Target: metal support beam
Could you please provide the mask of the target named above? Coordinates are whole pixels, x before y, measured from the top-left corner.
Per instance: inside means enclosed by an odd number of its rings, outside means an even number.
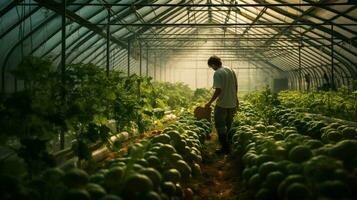
[[[61,15],[63,15],[73,21],[85,27],[103,37],[106,38],[106,35],[101,28],[92,23],[86,19],[69,10],[66,9],[65,12],[61,9],[61,4],[58,3],[52,0],[34,0],[39,3],[36,5],[39,5],[51,10]],[[112,36],[109,38],[115,43],[122,47],[126,48],[126,44],[122,41]],[[107,23],[105,23],[101,25],[107,25]],[[103,4],[100,5],[103,6]]]
[[[335,68],[334,63],[334,34],[333,36],[334,30],[334,26],[332,23],[331,28],[331,88],[334,89],[335,89],[334,70],[335,72],[334,66]]]
[[[66,74],[66,14],[65,16],[66,10],[66,0],[62,0],[62,10],[63,14],[61,17],[61,22],[62,20],[61,27],[61,72],[61,80],[62,84],[61,93],[61,98],[63,105],[65,102],[65,98],[66,90],[65,92],[66,76],[65,78]],[[61,130],[60,135],[60,149],[64,149],[65,145],[65,131],[63,130]]]
[[[150,27],[154,26],[161,27],[168,27],[172,26],[176,28],[181,27],[186,28],[207,27],[226,27],[233,26],[231,27],[238,26],[251,26],[252,24],[250,23],[229,23],[225,24],[211,23],[144,23],[111,23],[111,25],[121,26],[146,27]],[[255,27],[264,28],[271,28],[271,26],[278,26],[291,28],[289,27],[293,26],[299,26],[303,25],[310,26],[312,25],[317,26],[326,26],[326,23],[317,23],[306,21],[304,21],[298,24],[294,23],[269,22],[262,22],[253,24],[254,28]],[[343,26],[352,26],[350,27],[357,26],[357,24],[356,23],[337,23],[334,25]],[[93,23],[87,22],[87,24],[104,25],[106,25],[106,23]]]
[[[142,45],[143,44],[139,43],[139,52],[140,56],[139,61],[139,75],[142,76],[142,62],[143,58],[142,51]]]
[[[128,40],[127,49],[127,60],[128,64],[127,68],[127,72],[128,78],[130,75],[130,64],[131,58],[130,60],[131,54],[131,44],[130,40]]]
[[[207,4],[209,5],[208,8],[208,19],[209,23],[212,23],[212,7],[210,5],[212,4],[211,0],[207,0]]]
[[[108,7],[107,12],[108,12],[107,21],[106,39],[106,75],[109,76],[110,64],[110,23],[111,13],[109,8]]]
[[[106,6],[117,7],[115,6],[124,7],[135,7],[139,6],[144,7],[285,7],[290,6],[290,7],[294,6],[303,7],[317,7],[322,8],[332,6],[338,6],[355,5],[354,1],[348,1],[350,2],[338,3],[254,3],[246,4],[248,3],[242,4],[197,4],[199,3],[191,4],[186,4],[164,3],[111,3],[104,3],[106,4],[100,3],[71,3],[68,5],[73,6],[100,6],[98,7]],[[23,3],[23,5],[35,5],[37,4],[29,3]]]
[[[4,8],[0,10],[0,18],[11,10],[22,2],[24,0],[19,0],[15,1],[12,1]]]
[[[244,35],[252,28],[253,24],[255,24],[266,11],[267,9],[267,7],[264,7],[257,16],[251,23],[251,25],[246,28],[242,34],[243,35]]]
[[[156,72],[157,58],[156,52],[155,51],[154,58],[154,64],[153,69],[154,67],[153,72],[153,79],[156,80]]]
[[[301,58],[301,46],[299,46],[298,51],[298,55],[299,69],[298,67],[299,73],[299,90],[302,91],[302,73]]]
[[[149,73],[149,51],[147,47],[146,49],[146,56],[147,60],[146,61],[146,74],[147,78],[149,75],[148,71]]]
[[[162,59],[160,59],[159,64],[160,62],[159,67],[159,80],[162,81]]]

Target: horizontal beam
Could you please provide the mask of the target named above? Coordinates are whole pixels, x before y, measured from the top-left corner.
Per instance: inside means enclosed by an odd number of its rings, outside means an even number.
[[[185,27],[219,27],[238,26],[250,26],[264,28],[271,28],[271,26],[302,26],[307,25],[312,26],[329,26],[333,25],[340,26],[357,26],[357,23],[310,23],[306,22],[300,23],[278,23],[268,22],[266,23],[253,23],[255,24],[249,23],[225,23],[227,24],[219,23],[111,23],[108,25],[119,26],[159,26],[157,27],[164,26],[174,26],[177,28],[176,26]],[[107,25],[107,23],[93,23],[96,25]]]
[[[163,36],[224,36],[243,36],[247,37],[254,36],[269,36],[277,34],[275,33],[261,33],[255,34],[249,33],[251,34],[247,34],[231,33],[233,34],[225,33],[161,33],[158,35]],[[145,34],[141,34],[141,36],[156,36],[159,34],[146,33]],[[301,36],[301,34],[291,34],[289,35],[296,36]]]
[[[261,59],[257,58],[247,58],[239,57],[241,58],[233,57],[222,58],[223,62],[225,63],[229,62],[247,61],[262,61]],[[181,58],[168,58],[168,61],[173,61],[177,62],[185,60],[183,61],[187,62],[185,61],[189,61],[196,62],[194,61],[203,62],[207,62],[208,58],[196,58],[198,59],[183,57],[179,57]]]
[[[262,37],[258,38],[256,37],[246,38],[248,37],[243,38],[239,37],[194,37],[192,34],[192,37],[140,37],[141,40],[178,40],[180,41],[185,40],[183,41],[191,40],[240,40],[249,41],[270,40],[273,38]],[[299,38],[278,38],[274,39],[273,37],[274,41],[296,41],[301,42],[301,39]],[[314,40],[312,41],[321,40],[330,40],[327,38],[304,38],[304,40]],[[156,35],[159,36],[161,35]]]
[[[179,55],[175,56],[175,54],[167,54],[175,57],[168,58],[168,60],[184,59],[185,58],[198,59],[206,60],[206,62],[211,54],[207,54],[207,56],[198,56],[198,57],[195,55]],[[234,59],[245,58],[254,59],[258,59],[257,57],[253,56],[236,56],[232,54],[233,55],[218,55],[222,60],[229,59]]]
[[[230,67],[235,70],[248,69],[269,69],[265,67]],[[199,68],[180,68],[176,69],[178,68],[172,68],[175,70],[193,70],[197,69],[202,70],[208,69],[206,70],[211,70],[211,68],[207,67],[206,68],[202,67],[197,67]],[[226,60],[225,62],[227,62]]]
[[[91,6],[118,7],[116,6],[125,7],[133,7],[137,6],[144,7],[284,7],[288,6],[309,7],[318,7],[322,8],[332,6],[337,6],[356,5],[356,3],[351,1],[350,2],[338,3],[267,3],[245,4],[196,4],[198,3],[192,4],[180,4],[166,3],[168,4],[162,3],[136,3],[138,4],[132,3],[78,3],[68,3],[68,6]],[[23,3],[20,5],[35,5],[37,4],[29,3]]]
[[[247,48],[253,49],[260,48],[297,48],[300,46],[298,45],[275,45],[271,46],[257,45],[235,46],[213,46],[205,47],[197,45],[182,45],[178,46],[170,45],[164,46],[166,45],[159,45],[155,46],[151,46],[146,49],[155,50],[160,49],[164,50],[173,49],[182,49],[189,50],[193,48],[202,49],[206,50],[223,48],[225,49],[230,48],[234,48],[240,50],[238,49]],[[330,47],[330,45],[319,45],[315,46],[305,45],[301,47],[303,48],[306,47]]]
[[[268,49],[276,50],[293,49],[297,50],[299,48],[297,47],[287,47],[271,48],[267,47],[255,48],[241,48],[237,47],[233,48],[183,48],[177,47],[179,48],[150,48],[147,50],[154,51],[163,51],[176,50],[189,51],[187,52],[194,51],[211,51],[209,52],[216,51],[234,51],[238,52],[245,51],[251,50],[249,51],[254,51],[258,49],[263,49],[270,50]]]

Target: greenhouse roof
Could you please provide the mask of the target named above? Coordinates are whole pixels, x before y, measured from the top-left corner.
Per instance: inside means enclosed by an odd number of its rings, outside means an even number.
[[[110,64],[112,68],[124,69],[132,64],[132,72],[138,72],[138,67],[134,67],[140,54],[146,59],[153,53],[165,59],[199,59],[206,60],[211,54],[218,54],[227,60],[249,60],[267,68],[289,73],[292,76],[298,76],[299,72],[304,71],[320,77],[324,73],[335,72],[335,77],[346,83],[357,76],[357,40],[357,1],[339,0],[300,1],[262,0],[155,0],[67,0],[65,7],[62,0],[1,0],[0,5],[0,61],[2,68],[2,87],[4,87],[6,72],[17,66],[25,56],[32,55],[42,57],[50,56],[57,63],[61,61],[62,29],[62,16],[66,16],[65,43],[66,63],[92,63],[104,66],[107,62],[106,46],[108,35],[110,44]],[[190,51],[200,51],[200,57],[192,55]],[[132,61],[128,62],[128,46]]]

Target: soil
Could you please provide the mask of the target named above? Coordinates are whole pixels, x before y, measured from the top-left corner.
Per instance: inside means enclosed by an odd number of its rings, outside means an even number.
[[[217,135],[213,132],[211,139],[206,141],[205,146],[206,150],[204,151],[203,158],[203,162],[201,166],[202,176],[194,178],[190,184],[194,194],[194,200],[250,200],[254,199],[254,194],[247,189],[240,176],[242,169],[239,162],[239,159],[231,157],[231,155],[218,154],[214,151],[219,147],[219,143],[217,139]]]

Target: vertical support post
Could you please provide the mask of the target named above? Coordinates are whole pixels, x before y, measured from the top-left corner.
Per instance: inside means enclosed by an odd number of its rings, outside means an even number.
[[[250,93],[251,89],[251,71],[250,67],[251,69],[250,62],[248,59],[247,63],[248,61],[248,90]]]
[[[258,77],[258,66],[257,65],[253,65],[255,66],[255,85],[254,89],[257,90],[258,88],[258,82],[260,79]]]
[[[163,69],[164,74],[164,78],[163,76],[165,83],[167,80],[167,74],[166,63],[165,61]]]
[[[335,71],[334,68],[334,41],[333,34],[334,30],[334,26],[332,23],[331,28],[331,84],[330,88],[334,90],[335,88],[334,72]]]
[[[65,75],[66,71],[66,65],[65,67],[66,61],[66,0],[62,0],[62,10],[63,12],[61,18],[61,81],[62,85],[61,90],[61,98],[63,105],[65,102],[65,85],[66,79]],[[61,150],[64,149],[65,145],[65,131],[63,130],[61,130],[60,135],[60,148]]]
[[[127,72],[128,78],[130,75],[130,68],[131,54],[131,43],[129,39],[128,41],[128,43],[127,48],[128,46],[127,53],[127,62],[128,60]]]
[[[301,60],[301,42],[298,48],[298,57],[299,69],[298,67],[299,73],[298,78],[299,86],[299,90],[302,91],[302,75]]]
[[[138,61],[140,61],[139,65],[140,63],[139,70],[139,75],[142,76],[142,58],[143,60],[142,51],[142,46],[140,42],[139,44],[139,50],[140,56],[140,60]]]
[[[149,72],[149,51],[147,47],[146,50],[146,55],[147,59],[146,60],[146,75],[148,78]]]
[[[162,59],[160,59],[159,64],[160,62],[159,67],[159,71],[160,69],[159,74],[159,80],[162,81]]]
[[[198,72],[197,74],[198,68],[198,62],[196,57],[195,68],[195,89],[197,89],[198,83],[198,79],[197,81],[198,77]]]
[[[107,10],[108,11],[107,22],[106,39],[106,75],[109,76],[110,64],[110,19],[111,15],[110,11],[110,7],[108,7]]]
[[[157,62],[156,51],[154,54],[154,60],[153,73],[153,79],[156,80],[156,66]]]

